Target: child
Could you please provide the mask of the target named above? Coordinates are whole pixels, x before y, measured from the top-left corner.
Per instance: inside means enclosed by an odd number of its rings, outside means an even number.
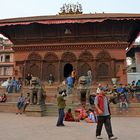
[[[88,112],[88,117],[86,118],[85,119],[86,122],[89,123],[96,123],[97,121],[96,122],[96,117],[94,111],[95,110],[89,109]]]
[[[126,97],[124,93],[120,94],[120,103],[119,101],[120,113],[121,113],[123,108],[123,104],[124,106],[125,104],[126,112],[128,112],[128,102],[126,101]]]
[[[84,120],[87,116],[87,112],[85,106],[86,105],[82,105],[83,106],[79,109],[76,109],[75,111],[77,115],[78,120]]]
[[[71,108],[70,107],[65,115],[64,120],[67,121],[75,121],[75,120],[71,112]]]

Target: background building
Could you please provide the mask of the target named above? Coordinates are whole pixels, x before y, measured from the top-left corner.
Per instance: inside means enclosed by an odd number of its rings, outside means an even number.
[[[138,82],[136,81],[140,80],[140,42],[135,42],[132,46],[128,51],[127,53],[127,57],[131,63],[128,65],[127,71],[128,83],[132,83],[130,82],[134,81]]]
[[[14,74],[14,52],[12,48],[13,45],[12,44],[9,39],[0,38],[0,80],[1,82],[5,80],[9,77],[11,76],[11,78]]]

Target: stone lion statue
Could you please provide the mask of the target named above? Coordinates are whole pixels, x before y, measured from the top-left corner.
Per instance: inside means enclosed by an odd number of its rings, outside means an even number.
[[[30,90],[31,90],[30,100],[30,104],[45,104],[46,95],[45,88],[44,84],[40,84],[42,83],[37,79],[39,78],[34,78],[36,77],[32,78]]]

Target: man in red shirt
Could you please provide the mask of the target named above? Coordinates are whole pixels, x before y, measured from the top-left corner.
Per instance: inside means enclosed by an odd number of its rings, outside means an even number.
[[[118,138],[114,136],[112,132],[111,120],[111,116],[110,112],[109,103],[107,98],[105,94],[104,88],[100,88],[100,92],[95,98],[95,105],[97,116],[97,118],[98,122],[97,120],[96,134],[96,138],[98,139],[102,139],[101,134],[103,123],[105,126],[105,128],[109,138],[109,140],[114,140]]]

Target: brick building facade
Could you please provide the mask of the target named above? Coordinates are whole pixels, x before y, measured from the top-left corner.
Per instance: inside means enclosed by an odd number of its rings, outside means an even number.
[[[52,16],[34,17],[11,19],[4,20],[0,20],[0,32],[6,36],[10,38],[14,45],[13,49],[15,52],[16,76],[25,78],[25,76],[30,72],[33,76],[37,76],[45,82],[50,73],[54,75],[56,82],[60,82],[71,73],[72,70],[75,69],[78,77],[87,74],[88,69],[91,69],[93,77],[94,82],[101,81],[111,81],[112,78],[117,78],[122,83],[126,83],[127,80],[126,75],[126,48],[130,46],[136,37],[140,30],[140,14],[83,14],[79,15],[60,15]]]

